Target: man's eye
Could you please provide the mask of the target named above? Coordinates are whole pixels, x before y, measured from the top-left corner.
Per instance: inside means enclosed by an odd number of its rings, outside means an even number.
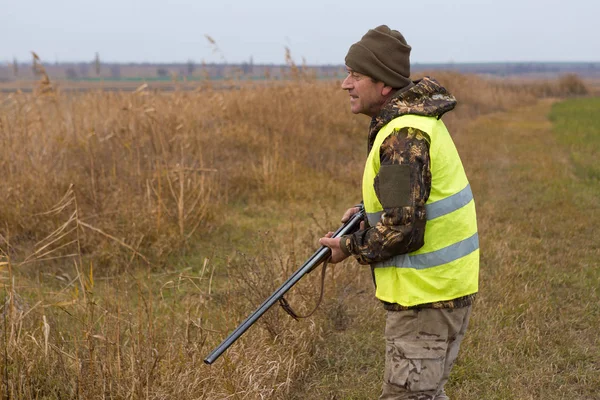
[[[360,80],[361,78],[361,76],[355,72],[353,71],[348,71],[347,69],[347,76],[348,76],[355,80]]]

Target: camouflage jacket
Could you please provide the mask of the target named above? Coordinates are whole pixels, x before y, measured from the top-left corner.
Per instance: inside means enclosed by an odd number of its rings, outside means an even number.
[[[341,238],[341,247],[346,254],[355,256],[360,264],[370,264],[385,260],[397,255],[415,251],[423,246],[426,218],[425,204],[429,197],[431,186],[431,178],[429,148],[430,142],[428,134],[416,128],[403,128],[394,132],[384,140],[380,148],[380,159],[382,168],[387,165],[385,179],[381,179],[381,170],[374,182],[374,189],[384,209],[380,221],[375,225]],[[386,103],[378,115],[372,119],[369,129],[368,142],[368,152],[370,152],[379,130],[393,119],[408,114],[431,116],[438,118],[455,107],[456,99],[434,79],[426,77],[407,89],[399,91]],[[452,308],[471,304],[472,295],[454,301],[417,306],[418,307]],[[386,309],[404,309],[401,305],[394,304],[386,304]]]

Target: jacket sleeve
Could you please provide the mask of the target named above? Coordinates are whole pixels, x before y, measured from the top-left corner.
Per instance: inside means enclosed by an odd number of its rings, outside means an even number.
[[[344,252],[355,256],[360,264],[369,264],[385,260],[397,255],[415,251],[423,246],[426,220],[425,205],[431,191],[431,180],[429,146],[430,141],[427,134],[415,128],[403,128],[389,135],[380,147],[380,170],[374,181],[374,189],[383,208],[382,216],[376,225],[341,238],[341,247]]]

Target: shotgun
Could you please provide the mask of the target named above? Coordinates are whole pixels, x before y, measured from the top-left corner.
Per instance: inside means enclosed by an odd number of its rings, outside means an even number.
[[[287,293],[302,277],[310,272],[330,257],[331,251],[327,246],[322,246],[268,298],[251,314],[224,340],[204,359],[205,363],[210,365],[238,339],[251,326],[267,311]],[[361,205],[358,212],[356,213],[336,231],[332,237],[335,238],[357,231],[365,215],[364,210]]]

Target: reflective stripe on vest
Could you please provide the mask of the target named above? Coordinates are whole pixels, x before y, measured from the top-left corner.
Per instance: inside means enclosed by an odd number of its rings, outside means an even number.
[[[373,264],[374,268],[393,266],[397,268],[412,268],[420,270],[434,267],[452,262],[470,254],[479,248],[479,244],[478,233],[476,233],[468,238],[438,250],[432,252],[414,255],[406,254],[398,255],[384,262]]]
[[[425,206],[427,222],[426,221],[424,245],[416,251],[406,254],[401,254],[384,261],[373,264],[377,298],[384,301],[409,306],[453,299],[477,292],[478,286],[479,258],[479,244],[473,195],[456,148],[443,122],[435,118],[413,115],[405,115],[392,120],[378,132],[366,162],[363,178],[363,197],[364,205],[370,225],[375,227],[380,221],[383,211],[373,185],[380,168],[380,146],[389,135],[402,128],[415,128],[427,134],[431,140],[429,149],[432,183],[429,197]]]
[[[473,198],[473,196],[470,185],[468,185],[459,192],[444,199],[425,205],[426,213],[426,220],[432,220],[457,210],[468,204]],[[380,212],[367,213],[367,217],[370,225],[375,226],[379,221],[384,211],[378,211]]]

